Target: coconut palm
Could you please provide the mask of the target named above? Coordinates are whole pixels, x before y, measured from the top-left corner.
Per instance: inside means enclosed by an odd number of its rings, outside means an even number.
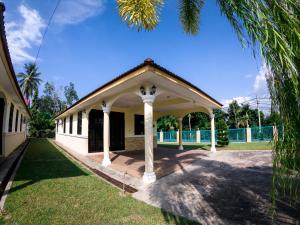
[[[300,7],[300,0],[295,0],[216,0],[221,12],[230,22],[243,46],[251,46],[255,54],[257,49],[268,66],[269,70],[266,74],[270,93],[274,105],[278,107],[282,123],[284,126],[284,134],[274,146],[273,156],[273,187],[272,196],[274,200],[276,196],[284,195],[294,202],[299,199],[300,193],[299,183],[300,177],[300,100]],[[120,15],[127,24],[132,27],[137,27],[138,30],[144,29],[151,30],[155,28],[159,22],[159,15],[164,4],[164,0],[117,0]],[[179,0],[179,6],[180,20],[185,32],[194,35],[198,33],[199,27],[200,15],[204,0]]]
[[[38,71],[38,66],[37,68],[36,64],[30,63],[24,65],[25,71],[25,73],[22,72],[17,75],[17,76],[19,79],[19,84],[21,88],[21,90],[28,104],[30,103],[30,99],[33,95],[35,91],[36,92],[38,91],[38,87],[41,81],[43,81],[38,77],[42,74],[39,72]]]

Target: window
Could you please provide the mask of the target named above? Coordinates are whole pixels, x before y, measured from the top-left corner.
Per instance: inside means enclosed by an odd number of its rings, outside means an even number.
[[[63,133],[67,132],[66,131],[66,118],[64,118],[63,123]]]
[[[58,133],[59,120],[56,120],[56,132]]]
[[[12,132],[13,117],[14,107],[15,106],[11,103],[10,111],[9,118],[9,126],[8,131],[11,132]]]
[[[73,122],[73,115],[71,115],[69,119],[69,134],[72,134]]]
[[[82,134],[82,112],[78,112],[77,123],[77,134],[80,135]]]
[[[16,113],[15,124],[15,132],[19,131],[18,130],[18,122],[19,112],[17,109]]]
[[[143,135],[144,133],[144,116],[142,115],[135,115],[135,135]]]
[[[22,113],[21,115],[20,124],[20,133],[22,131],[23,117]]]

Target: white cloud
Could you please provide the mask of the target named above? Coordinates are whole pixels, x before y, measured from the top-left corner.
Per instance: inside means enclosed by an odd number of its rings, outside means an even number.
[[[20,21],[16,22],[17,21],[8,22],[6,25],[6,30],[7,38],[11,56],[14,63],[21,63],[28,60],[34,60],[34,58],[28,51],[34,45],[39,45],[42,39],[42,29],[46,26],[44,21],[37,10],[29,8],[22,4],[19,6],[18,11],[22,17]]]
[[[265,95],[269,95],[266,79],[266,73],[268,72],[268,68],[267,68],[266,64],[263,64],[260,69],[258,74],[256,75],[253,88],[254,89],[254,93],[259,96]]]
[[[61,25],[76,24],[81,22],[89,18],[97,15],[102,12],[102,11],[104,7],[104,0],[64,0],[60,4],[54,17],[54,22]]]
[[[229,106],[230,103],[232,103],[232,101],[236,101],[239,103],[237,104],[247,103],[247,101],[248,101],[252,98],[248,96],[237,96],[239,97],[235,97],[231,99],[227,99],[222,101],[223,107],[225,107],[225,108]]]

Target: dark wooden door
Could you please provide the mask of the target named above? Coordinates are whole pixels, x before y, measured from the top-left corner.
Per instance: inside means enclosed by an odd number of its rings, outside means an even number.
[[[111,112],[110,115],[110,150],[124,150],[125,148],[125,122],[124,113],[116,112]]]
[[[94,109],[90,111],[89,116],[89,123],[88,142],[88,149],[89,153],[98,152],[104,151],[103,150],[103,111],[99,110],[94,110]]]
[[[4,99],[0,98],[0,152],[1,156],[3,153],[3,142],[2,138],[3,128],[4,120],[3,122],[4,116],[4,108],[5,104]]]

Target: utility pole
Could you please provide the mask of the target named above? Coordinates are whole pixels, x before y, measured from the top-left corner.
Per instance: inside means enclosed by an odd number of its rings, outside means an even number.
[[[257,109],[258,117],[259,129],[259,133],[261,133],[261,120],[259,106],[259,100],[257,96],[256,97]]]
[[[189,123],[189,129],[191,132],[191,114],[188,114],[188,117],[189,121],[188,119]]]

